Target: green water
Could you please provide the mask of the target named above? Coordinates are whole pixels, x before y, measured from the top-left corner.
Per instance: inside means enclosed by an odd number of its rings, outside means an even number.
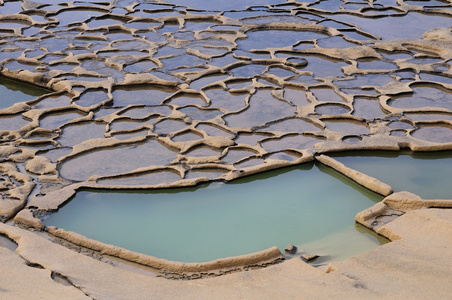
[[[359,152],[345,153],[331,155],[337,160],[349,167],[374,177],[392,186],[395,191],[408,191],[418,195],[426,199],[452,199],[452,191],[451,187],[452,181],[452,151],[429,153],[416,153],[406,152],[402,153],[390,152]]]
[[[7,108],[19,102],[25,102],[34,99],[39,96],[43,95],[51,91],[31,85],[25,83],[12,80],[2,77],[0,77],[0,109]]]
[[[380,245],[378,239],[370,234],[363,234],[354,227],[354,216],[383,198],[367,190],[327,167],[310,163],[301,166],[278,170],[234,181],[227,184],[217,182],[201,187],[140,192],[110,191],[81,191],[65,206],[46,220],[45,224],[77,232],[94,239],[165,259],[188,262],[202,262],[224,257],[246,254],[262,250],[276,245],[282,250],[289,244],[309,246],[311,251],[322,248],[322,256],[334,258],[356,255],[356,249],[360,249],[361,253]],[[329,237],[335,237],[326,242],[332,244],[325,248],[325,243],[315,244]]]

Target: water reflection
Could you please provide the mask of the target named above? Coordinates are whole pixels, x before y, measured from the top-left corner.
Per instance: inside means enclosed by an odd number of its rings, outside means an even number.
[[[434,28],[449,27],[451,23],[451,17],[444,15],[430,15],[419,13],[412,12],[401,16],[390,16],[383,18],[365,18],[347,14],[335,15],[334,20],[339,21],[346,22],[355,24],[359,24],[359,27],[364,31],[379,36],[384,40],[405,39],[409,39],[420,38],[425,32]],[[418,25],[422,23],[422,27]]]
[[[352,168],[374,177],[392,186],[395,191],[408,191],[416,194],[426,199],[452,199],[452,191],[450,187],[452,175],[452,169],[446,167],[452,163],[452,152],[448,151],[431,153],[416,153],[406,152],[402,153],[390,152],[370,152],[365,151],[361,152],[336,154],[332,155],[337,160]]]
[[[14,81],[6,78],[0,77],[0,109],[10,107],[16,103],[21,102],[25,102],[34,99],[39,96],[43,95],[51,91],[41,88],[20,82]]]

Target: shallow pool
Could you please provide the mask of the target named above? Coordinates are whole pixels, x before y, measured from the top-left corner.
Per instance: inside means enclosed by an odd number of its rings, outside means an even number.
[[[318,164],[309,163],[298,167],[287,168],[245,178],[225,184],[216,182],[200,187],[150,191],[81,191],[65,206],[46,220],[45,224],[77,232],[91,238],[161,258],[187,262],[202,262],[224,257],[246,254],[262,250],[276,245],[282,250],[291,243],[311,252],[319,250],[325,259],[344,258],[361,253],[380,245],[380,241],[368,232],[363,235],[354,225],[354,218],[357,213],[380,201],[382,197],[367,190],[329,168]]]
[[[412,153],[407,151],[405,152],[385,152],[379,151],[375,152],[361,151],[351,153],[344,153],[331,155],[337,160],[352,168],[374,177],[392,186],[395,191],[408,191],[418,195],[426,199],[452,199],[452,191],[451,187],[452,181],[452,151]]]
[[[0,109],[7,108],[19,102],[23,102],[31,100],[39,96],[50,92],[51,91],[21,82],[12,80],[0,76]]]

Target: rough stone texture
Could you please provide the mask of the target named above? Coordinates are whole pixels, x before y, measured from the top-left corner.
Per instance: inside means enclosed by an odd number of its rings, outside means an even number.
[[[224,276],[193,281],[176,281],[147,276],[112,266],[78,253],[24,230],[4,224],[0,224],[0,233],[6,234],[20,244],[15,254],[8,251],[8,256],[0,256],[6,258],[18,254],[27,260],[44,267],[40,275],[26,284],[15,276],[6,276],[7,282],[17,281],[7,287],[12,295],[26,295],[40,289],[31,283],[44,279],[49,280],[50,269],[64,275],[73,285],[78,287],[86,294],[95,299],[136,299],[145,298],[151,295],[160,299],[179,298],[192,299],[233,298],[259,299],[266,298],[286,298],[291,297],[313,299],[323,298],[334,299],[388,299],[425,299],[435,295],[435,299],[448,299],[452,291],[450,280],[451,261],[448,254],[452,251],[452,242],[448,237],[452,235],[451,210],[431,209],[413,210],[384,226],[387,231],[402,238],[346,261],[319,268],[315,268],[299,259],[292,259],[264,269],[234,273]],[[8,266],[11,274],[25,268],[23,260],[4,260],[1,266]],[[55,285],[45,292],[57,293],[62,285]]]
[[[43,223],[40,219],[35,217],[33,214],[33,212],[27,209],[24,209],[15,215],[14,220],[15,222],[24,226],[32,228],[39,230],[41,230],[45,229],[45,227]]]
[[[308,262],[313,260],[319,257],[318,255],[314,254],[304,254],[300,257],[302,258],[306,261]]]
[[[362,173],[347,167],[343,164],[330,157],[323,155],[319,155],[316,159],[326,165],[334,169],[362,185],[368,189],[385,196],[387,196],[393,193],[393,189],[389,185],[382,182],[374,178]]]
[[[50,160],[45,157],[40,156],[36,156],[31,160],[27,161],[26,166],[27,171],[31,172],[32,173],[41,175],[45,174],[52,173],[52,174],[56,172],[56,166],[50,162]]]
[[[385,224],[410,211],[428,208],[443,208],[448,209],[452,208],[452,200],[430,199],[424,199],[414,194],[404,191],[395,193],[388,196],[382,201],[356,215],[355,220],[358,222],[382,235],[386,236],[385,231]],[[402,238],[400,237],[391,235],[386,237],[392,240],[397,240]]]
[[[20,255],[0,246],[0,264],[3,270],[9,270],[1,272],[0,277],[2,283],[0,293],[1,297],[5,299],[36,299],[40,298],[45,299],[92,299],[76,288],[72,286],[65,286],[54,281],[51,277],[51,270],[30,266]]]
[[[50,234],[81,246],[101,252],[103,254],[121,258],[125,260],[145,265],[157,270],[167,272],[179,274],[219,273],[254,266],[263,266],[275,263],[283,259],[281,253],[277,247],[273,247],[259,252],[240,256],[224,258],[204,263],[189,263],[175,262],[146,255],[115,246],[103,243],[95,240],[89,239],[79,234],[51,226],[46,229]]]
[[[295,254],[297,250],[297,247],[291,244],[290,244],[287,246],[286,247],[284,251],[289,254]]]
[[[451,2],[439,2],[432,6],[423,1],[385,1],[353,2],[341,1],[281,2],[170,1],[44,2],[0,0],[0,75],[50,89],[50,93],[0,109],[0,221],[15,218],[15,222],[41,229],[42,224],[30,210],[46,213],[55,211],[81,188],[162,188],[194,185],[214,179],[227,181],[277,168],[318,160],[388,198],[358,215],[355,220],[396,241],[355,259],[318,271],[296,259],[252,273],[241,273],[191,284],[169,282],[116,269],[46,241],[29,232],[0,223],[0,227],[20,244],[17,253],[45,267],[43,271],[26,273],[27,269],[14,253],[1,253],[1,266],[31,277],[24,289],[20,278],[10,277],[1,290],[13,291],[10,298],[23,298],[44,293],[38,286],[49,288],[48,298],[59,298],[66,289],[68,298],[84,297],[77,290],[55,286],[49,278],[49,269],[61,274],[95,298],[144,298],[154,293],[159,297],[212,298],[212,294],[234,298],[291,297],[324,298],[446,298],[450,293],[450,238],[450,210],[424,209],[434,207],[450,208],[449,200],[424,200],[407,193],[390,194],[391,188],[324,155],[330,152],[354,150],[389,150],[438,151],[452,149],[452,71]],[[104,184],[107,180],[171,171],[179,176],[174,180],[124,186]],[[190,176],[203,169],[220,169],[224,171],[215,178]],[[138,147],[156,151],[144,159],[132,151]],[[88,124],[105,126],[101,132],[79,129]],[[247,155],[235,159],[228,154],[239,148]],[[274,159],[275,155],[289,152],[294,160]],[[242,167],[244,162],[259,161],[257,165]],[[189,140],[179,140],[187,133],[193,134]],[[64,146],[64,139],[74,141],[74,145]],[[49,190],[48,182],[59,188]],[[128,284],[117,285],[126,278]],[[73,135],[77,129],[84,134]],[[99,163],[99,157],[109,162]]]
[[[65,186],[83,180],[82,186],[112,188],[101,183],[112,178],[129,177],[145,170],[152,173],[183,166],[179,181],[148,183],[147,188],[189,185],[214,179],[230,180],[255,173],[312,160],[313,153],[347,150],[397,150],[407,148],[417,151],[452,149],[452,140],[449,136],[451,107],[444,100],[449,96],[452,83],[449,62],[452,57],[450,31],[446,28],[414,28],[408,31],[412,39],[391,39],[391,32],[378,31],[380,35],[373,33],[373,27],[360,28],[379,16],[418,17],[434,15],[440,26],[450,17],[449,5],[425,9],[420,5],[408,5],[402,1],[392,4],[363,3],[359,5],[327,6],[324,1],[268,4],[261,6],[237,5],[233,12],[226,6],[209,10],[195,2],[178,6],[177,13],[172,3],[108,2],[103,5],[94,3],[38,4],[27,0],[22,2],[2,2],[0,53],[0,72],[5,76],[49,88],[56,92],[0,110],[0,116],[22,116],[28,123],[2,133],[0,151],[5,161],[25,164],[25,169],[34,175],[54,175],[53,180]],[[60,142],[72,138],[70,131],[87,124],[104,125],[106,130],[99,136],[88,132],[83,136],[77,136],[77,142],[51,162],[36,150],[65,148]],[[150,161],[141,160],[122,168],[119,158],[142,143],[159,144],[160,158]],[[82,174],[66,172],[83,162],[89,165],[95,163],[97,156],[105,157],[116,168],[95,168]],[[216,178],[186,176],[192,171],[203,167],[229,170]],[[45,191],[40,193],[42,177],[34,177],[38,190],[32,207],[47,210]],[[429,114],[444,113],[426,122],[410,119],[406,112]],[[232,162],[227,153],[236,148],[247,148],[249,155]],[[271,158],[285,150],[300,157],[290,161]],[[241,168],[240,163],[255,158],[263,162],[250,168]],[[180,142],[178,137],[189,132],[200,138]],[[211,149],[211,154],[193,156],[191,152],[201,148]],[[247,134],[256,142],[238,142],[237,136]],[[435,94],[437,102],[425,101],[423,93]],[[411,105],[398,96],[409,93],[414,98]],[[12,217],[18,208],[0,213],[4,219]],[[364,97],[371,105],[363,109],[359,104]],[[341,20],[351,14],[362,19]],[[390,194],[390,188],[386,187],[378,193]],[[274,35],[278,35],[277,41],[269,40]],[[238,101],[237,92],[243,95]]]

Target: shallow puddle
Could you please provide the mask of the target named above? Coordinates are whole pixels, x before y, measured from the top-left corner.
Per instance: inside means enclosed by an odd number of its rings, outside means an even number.
[[[421,85],[413,88],[413,94],[404,94],[399,96],[395,96],[389,101],[389,105],[399,108],[405,108],[409,109],[414,108],[422,108],[427,107],[452,109],[452,104],[450,100],[452,96],[452,92],[451,91],[434,86],[425,85]]]
[[[357,238],[358,232],[352,230],[355,214],[379,201],[383,198],[367,190],[329,168],[310,163],[305,165],[270,172],[238,180],[225,184],[216,182],[207,186],[142,192],[120,191],[113,192],[95,191],[79,191],[74,199],[45,221],[45,225],[52,225],[80,233],[88,237],[158,257],[172,260],[190,262],[202,262],[224,257],[251,253],[277,245],[281,250],[290,243],[297,245],[312,244],[331,235],[339,235],[341,240],[353,239],[354,243],[345,248],[359,248],[360,240],[367,245],[362,251],[366,251],[381,244],[377,239],[367,234]],[[334,257],[346,255],[334,246],[322,250],[323,255]]]
[[[140,105],[159,105],[167,97],[171,95],[174,91],[168,88],[163,87],[153,85],[155,86],[124,87],[118,88],[113,92],[114,102],[114,106]]]
[[[1,77],[0,78],[0,109],[6,108],[10,107],[16,103],[21,102],[25,102],[34,99],[39,96],[43,95],[51,91],[31,85]]]
[[[240,114],[231,114],[224,117],[229,127],[253,127],[253,125],[262,125],[268,122],[275,121],[281,116],[285,115],[295,114],[295,107],[291,106],[286,102],[280,101],[274,98],[269,91],[262,90],[253,95],[250,101],[251,105]]]
[[[14,116],[10,116],[0,117],[0,126],[1,130],[18,130],[29,123],[27,120],[23,119],[23,117],[19,115],[12,115]]]
[[[132,171],[141,167],[151,166],[160,163],[169,163],[176,157],[176,153],[168,150],[166,147],[154,140],[148,140],[147,142],[101,149],[87,153],[81,156],[75,156],[65,159],[62,164],[59,171],[61,176],[67,179],[78,181],[82,181],[87,180],[92,174],[103,176],[115,175]]]
[[[395,191],[408,191],[418,195],[426,199],[452,199],[452,191],[450,187],[452,175],[452,170],[448,167],[452,162],[452,152],[448,151],[444,152],[426,153],[401,154],[392,152],[370,152],[364,151],[355,153],[337,154],[331,155],[337,160],[352,168],[374,177],[392,186]]]
[[[402,16],[393,16],[382,18],[366,18],[345,14],[335,16],[334,20],[351,23],[358,24],[361,29],[369,33],[379,36],[384,40],[420,38],[425,32],[434,28],[445,27],[450,26],[452,20],[449,16],[437,14],[438,15],[430,15],[412,12]],[[418,25],[422,23],[422,27]]]
[[[4,235],[0,234],[0,247],[3,247],[8,249],[12,251],[15,251],[17,248],[19,246],[8,237]]]
[[[237,44],[241,50],[248,51],[254,49],[279,48],[283,48],[291,46],[297,43],[302,40],[314,40],[320,38],[324,38],[327,36],[316,32],[304,31],[293,31],[285,30],[287,31],[277,30],[260,30],[258,31],[252,31],[247,33],[248,38],[244,40],[238,40]]]

